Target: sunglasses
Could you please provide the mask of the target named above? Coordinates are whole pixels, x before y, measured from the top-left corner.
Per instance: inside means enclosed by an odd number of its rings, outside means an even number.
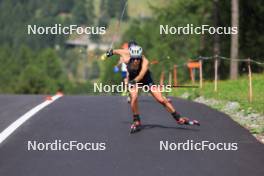
[[[131,58],[131,61],[140,60],[143,58]]]

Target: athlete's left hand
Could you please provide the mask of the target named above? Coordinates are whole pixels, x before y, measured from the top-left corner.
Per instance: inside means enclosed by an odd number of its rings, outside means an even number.
[[[137,83],[135,79],[129,81],[129,85],[135,85]]]

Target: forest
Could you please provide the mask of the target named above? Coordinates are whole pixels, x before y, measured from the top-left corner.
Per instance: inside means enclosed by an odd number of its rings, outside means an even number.
[[[80,81],[78,77],[78,66],[84,56],[78,49],[70,49],[65,46],[65,42],[73,36],[67,35],[27,35],[27,25],[51,26],[55,24],[70,25],[74,24],[82,26],[106,26],[106,33],[113,29],[120,17],[126,3],[126,0],[59,0],[55,1],[49,0],[0,0],[0,93],[7,93],[32,94],[48,93],[60,90],[70,94],[89,93],[92,82],[112,83],[121,82],[120,75],[113,73],[113,67],[118,61],[113,59],[102,62],[95,56],[88,56],[92,61],[89,71],[89,76],[85,79]],[[160,64],[151,66],[154,78],[158,79],[162,70],[170,70],[173,64],[181,64],[201,56],[206,57],[216,55],[232,59],[231,47],[231,35],[212,35],[207,33],[203,35],[160,35],[160,25],[183,26],[190,24],[197,26],[205,25],[227,27],[232,27],[232,0],[216,0],[212,1],[202,0],[170,0],[166,1],[160,0],[151,1],[147,0],[138,1],[128,0],[128,5],[123,16],[118,34],[122,38],[113,45],[117,48],[123,43],[134,39],[144,48],[144,54],[151,60],[158,60]],[[264,1],[257,1],[237,0],[239,4],[238,20],[239,26],[237,53],[236,59],[243,59],[250,58],[260,62],[264,62],[264,32]],[[230,61],[220,60],[219,73],[220,79],[230,79]],[[209,60],[205,65],[205,79],[213,79],[213,63]],[[181,69],[179,73],[180,82],[188,81],[187,69]],[[105,36],[91,35],[91,40],[96,43],[104,43]],[[238,76],[245,74],[246,63],[238,62]],[[253,73],[263,73],[263,66],[252,64]],[[148,13],[144,13],[145,9],[140,8],[143,3],[147,4]],[[107,51],[95,51],[95,55],[101,55]]]

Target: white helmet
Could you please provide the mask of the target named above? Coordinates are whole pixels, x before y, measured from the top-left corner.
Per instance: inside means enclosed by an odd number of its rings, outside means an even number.
[[[133,58],[141,58],[142,56],[143,49],[139,46],[138,45],[134,45],[129,48],[130,57]]]

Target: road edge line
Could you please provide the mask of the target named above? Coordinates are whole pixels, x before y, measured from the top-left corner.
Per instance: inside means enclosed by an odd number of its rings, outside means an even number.
[[[24,123],[41,110],[47,106],[63,96],[63,94],[57,94],[53,96],[52,95],[51,99],[47,100],[47,98],[45,101],[38,105],[33,108],[27,112],[23,115],[21,116],[6,128],[0,133],[0,144],[6,139],[18,128]]]

